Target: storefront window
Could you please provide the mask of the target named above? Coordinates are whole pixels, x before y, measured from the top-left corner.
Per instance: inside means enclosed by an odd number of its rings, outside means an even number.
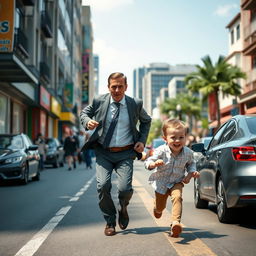
[[[8,102],[7,97],[4,97],[6,96],[0,94],[0,133],[8,133],[8,125],[7,121],[8,105],[7,107]]]
[[[17,133],[25,132],[25,128],[24,126],[25,120],[24,109],[20,104],[13,102],[12,120],[12,133],[16,134]]]

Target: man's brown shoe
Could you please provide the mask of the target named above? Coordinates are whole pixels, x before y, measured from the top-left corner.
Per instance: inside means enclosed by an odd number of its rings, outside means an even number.
[[[159,211],[158,213],[154,207],[153,211],[155,218],[160,218],[162,216],[162,212],[159,213]]]
[[[129,216],[127,210],[127,208],[126,207],[122,207],[121,210],[118,210],[119,213],[118,222],[120,229],[125,230],[127,227],[129,223]]]
[[[106,236],[112,236],[116,234],[115,227],[111,225],[106,225],[104,232]]]

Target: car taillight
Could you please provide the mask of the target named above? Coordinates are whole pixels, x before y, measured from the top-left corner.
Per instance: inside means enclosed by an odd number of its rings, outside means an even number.
[[[256,161],[256,148],[254,147],[246,146],[242,146],[244,147],[238,147],[232,148],[233,158],[238,161]]]

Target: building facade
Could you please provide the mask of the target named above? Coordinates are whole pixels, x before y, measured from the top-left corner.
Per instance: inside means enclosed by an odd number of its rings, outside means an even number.
[[[33,140],[39,132],[48,137],[56,137],[60,139],[74,127],[78,125],[78,113],[81,108],[82,82],[82,28],[81,17],[82,15],[81,0],[60,0],[56,1],[48,0],[0,0],[0,133],[17,133],[22,132],[27,133]]]
[[[226,58],[227,62],[235,66],[240,67],[242,71],[246,73],[247,79],[241,79],[237,82],[241,85],[241,95],[237,97],[229,96],[224,97],[222,93],[219,96],[221,119],[221,123],[223,123],[236,114],[256,114],[256,36],[256,1],[250,0],[241,0],[241,10],[230,22],[227,26],[229,39],[229,52]],[[216,116],[216,107],[214,107],[214,99],[210,99],[213,104],[209,104],[209,113],[211,122],[210,127],[214,129],[217,125]]]

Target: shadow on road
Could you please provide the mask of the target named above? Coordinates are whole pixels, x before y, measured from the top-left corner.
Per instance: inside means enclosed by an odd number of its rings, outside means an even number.
[[[229,223],[232,224],[236,224],[242,227],[244,227],[250,229],[256,229],[256,218],[255,220],[256,212],[256,207],[249,207],[247,208],[240,208],[234,209],[234,212],[233,221]],[[210,210],[216,214],[216,218],[218,218],[217,215],[217,206],[215,205],[209,205],[209,210]]]

